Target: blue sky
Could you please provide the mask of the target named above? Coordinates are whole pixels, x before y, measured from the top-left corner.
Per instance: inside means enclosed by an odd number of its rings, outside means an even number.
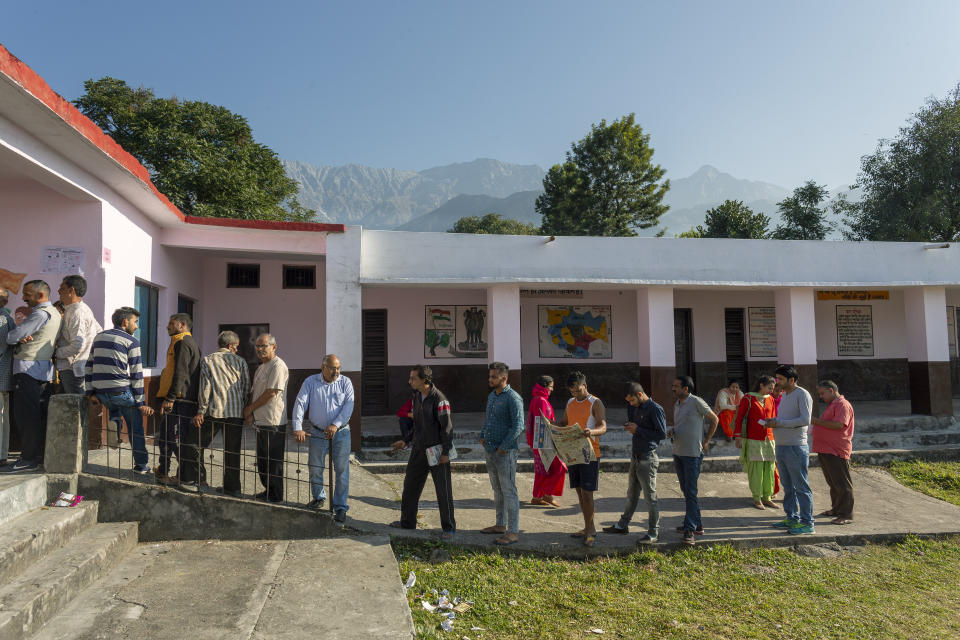
[[[319,164],[358,164],[415,169],[485,157],[546,167],[562,160],[571,142],[584,136],[592,123],[635,112],[669,177],[682,178],[707,163],[740,177],[793,187],[810,178],[835,187],[855,179],[861,156],[872,151],[881,137],[891,137],[929,96],[943,96],[960,81],[960,1],[780,2],[378,2],[104,2],[65,3],[37,0],[4,7],[0,41],[70,100],[81,94],[83,80],[109,75],[171,95],[221,104],[247,117],[257,138],[285,158]]]

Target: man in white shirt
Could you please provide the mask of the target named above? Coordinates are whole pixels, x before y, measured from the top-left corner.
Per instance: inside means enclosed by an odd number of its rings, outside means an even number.
[[[57,340],[55,353],[56,367],[64,393],[84,394],[84,370],[94,339],[103,329],[95,318],[91,309],[82,299],[86,292],[87,281],[81,275],[69,275],[64,278],[58,290],[60,300],[64,306],[65,310]]]

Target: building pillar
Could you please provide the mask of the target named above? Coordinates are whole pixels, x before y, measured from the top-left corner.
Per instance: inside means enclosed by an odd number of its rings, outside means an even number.
[[[949,354],[949,345],[945,311],[946,305],[945,289],[941,287],[918,287],[906,288],[904,297],[910,392],[912,413],[940,416],[953,415]]]
[[[499,361],[507,364],[510,368],[508,382],[517,393],[523,394],[521,372],[522,364],[521,357],[520,306],[519,285],[496,285],[487,288],[489,362]]]
[[[659,404],[664,407],[668,424],[672,424],[673,419],[671,386],[676,374],[676,349],[674,331],[674,304],[672,287],[649,287],[637,290],[637,313],[639,382],[650,396]]]
[[[816,411],[817,394],[816,387],[818,382],[814,293],[813,288],[780,288],[775,291],[775,302],[778,362],[782,365],[792,365],[799,374],[799,385],[806,389],[814,399],[814,411]]]
[[[355,394],[355,406],[349,422],[351,429],[351,447],[353,451],[360,451],[362,434],[361,419],[362,320],[360,274],[362,228],[348,226],[344,233],[332,233],[327,236],[325,271],[325,351],[338,356],[341,362],[342,374],[351,379]]]

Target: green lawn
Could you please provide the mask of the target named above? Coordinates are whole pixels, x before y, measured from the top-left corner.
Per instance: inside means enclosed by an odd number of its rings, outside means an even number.
[[[912,539],[897,545],[872,545],[837,559],[816,560],[800,557],[789,551],[761,549],[740,552],[725,546],[704,547],[665,554],[650,552],[584,562],[461,551],[451,547],[452,561],[435,565],[424,562],[435,545],[394,543],[404,579],[412,569],[418,582],[408,595],[419,637],[522,639],[602,638],[958,638],[960,632],[960,537],[939,541]],[[415,595],[433,588],[476,602],[473,609],[457,617],[451,633],[440,631],[441,616],[424,610]],[[589,633],[594,627],[604,630],[603,636]],[[473,624],[486,631],[469,631]]]
[[[946,501],[956,505],[960,505],[960,461],[933,461],[911,460],[893,462],[890,466],[890,473],[900,482],[906,486],[929,495]]]

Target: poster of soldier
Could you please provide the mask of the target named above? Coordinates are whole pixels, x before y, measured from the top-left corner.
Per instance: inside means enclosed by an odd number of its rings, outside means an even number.
[[[425,329],[424,358],[486,358],[488,349],[487,338],[487,316],[486,305],[426,305],[425,310]]]
[[[539,347],[540,357],[549,358],[612,358],[611,306],[558,306],[538,305],[539,333]]]

